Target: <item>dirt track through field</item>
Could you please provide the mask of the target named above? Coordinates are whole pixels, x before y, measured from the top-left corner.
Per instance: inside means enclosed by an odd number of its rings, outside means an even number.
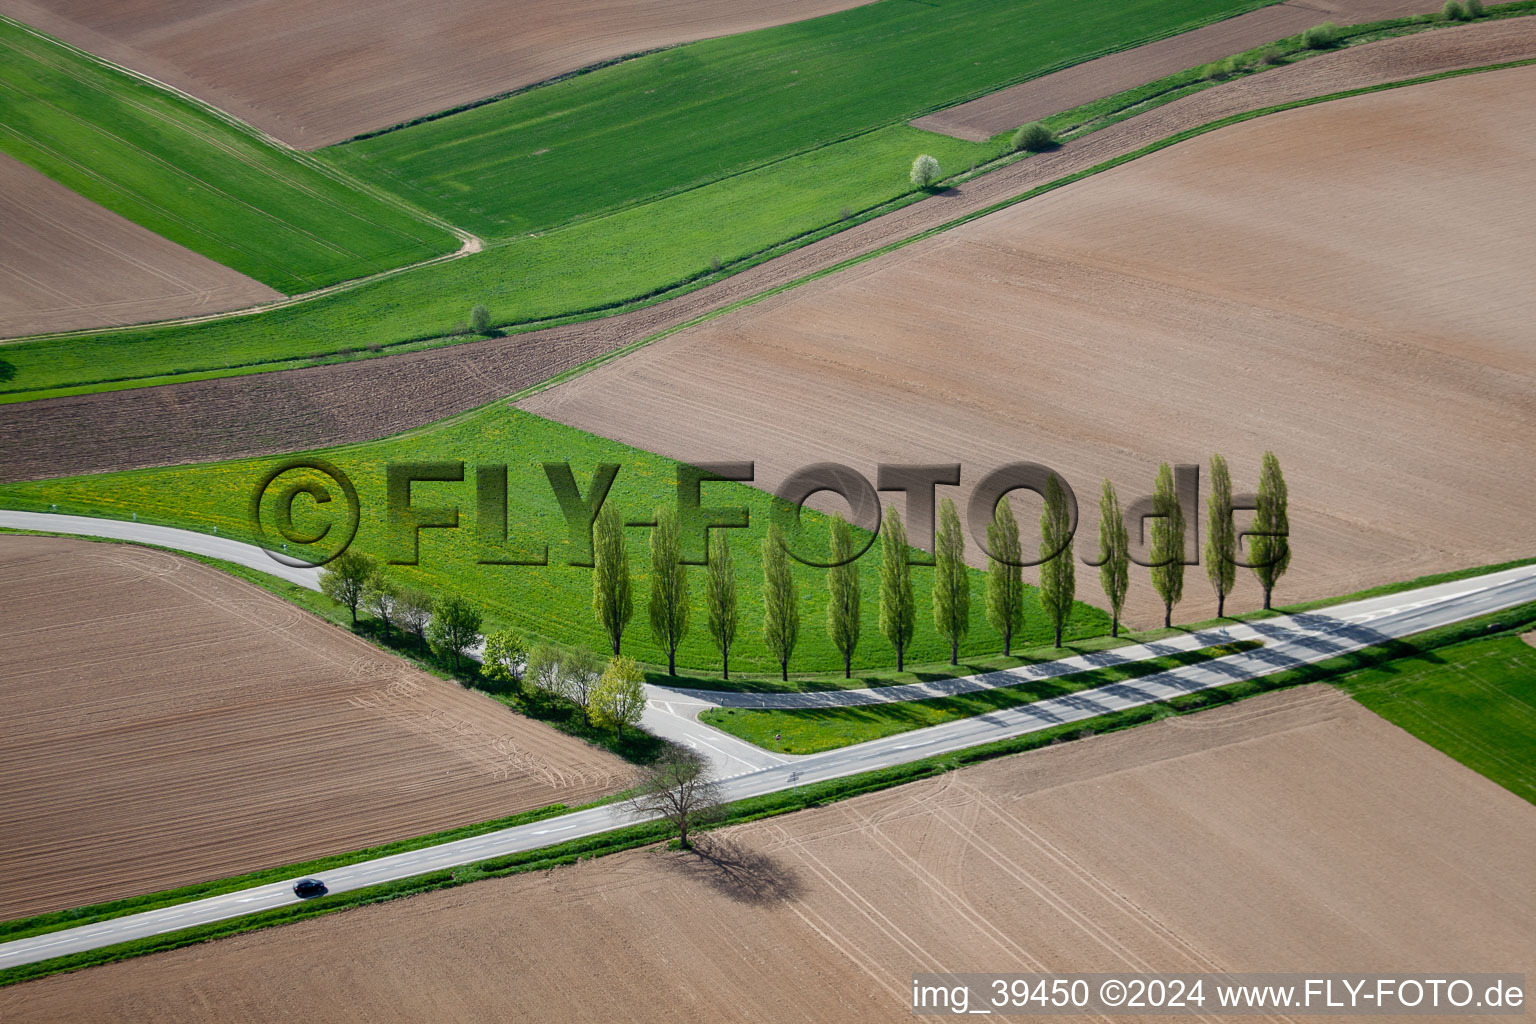
[[[266,592],[185,558],[127,545],[0,535],[0,689],[6,710],[0,729],[1,920],[142,893],[367,847],[560,802],[576,805],[623,785],[630,772],[621,760],[509,712],[494,701],[422,672]]]
[[[1074,66],[914,120],[915,127],[978,142],[1025,124],[1156,80],[1163,77],[1293,35],[1330,18],[1350,24],[1411,15],[1429,9],[1420,0],[1311,0],[1282,3],[1152,43]]]
[[[180,316],[223,312],[282,297],[277,291],[124,219],[6,155],[0,154],[0,273],[0,338],[44,332],[104,327]]]
[[[582,1021],[908,1021],[912,974],[930,971],[1333,971],[1536,971],[1530,937],[1536,894],[1528,853],[1536,841],[1536,809],[1330,690],[1309,688],[973,767],[935,779],[711,835],[703,857],[650,848],[543,873],[487,882],[0,990],[0,1012],[8,1020],[213,1022],[251,1018],[372,1022],[437,1020]]]
[[[535,0],[510,6],[493,0],[386,0],[382,4],[343,0],[252,0],[248,2],[143,4],[130,0],[0,0],[0,12],[112,61],[158,79],[214,105],[296,147],[310,149],[534,84],[595,63],[664,46],[801,20],[858,5],[869,0],[643,0],[614,3],[601,0]]]
[[[507,338],[330,366],[0,406],[0,482],[291,451],[385,436],[491,402],[665,328],[873,250],[1186,129],[1236,112],[1447,69],[1536,57],[1536,17],[1447,29],[1369,44],[1222,85],[1123,122],[1044,156],[1030,158],[672,301],[606,319]]]
[[[1075,488],[1084,512],[1080,552],[1095,554],[1099,481],[1113,479],[1124,501],[1150,493],[1159,461],[1203,463],[1217,450],[1230,459],[1238,492],[1256,489],[1263,451],[1278,453],[1290,487],[1293,564],[1280,589],[1282,602],[1320,598],[1435,572],[1531,555],[1528,509],[1536,502],[1536,325],[1536,207],[1528,171],[1536,157],[1536,65],[1400,89],[1289,111],[1207,135],[674,336],[522,403],[535,413],[686,462],[756,460],[758,485],[773,490],[793,469],[822,460],[847,463],[874,479],[876,463],[961,462],[967,470],[955,495],[962,508],[983,473],[1018,459],[1051,465]],[[1190,567],[1177,619],[1194,622],[1216,613],[1202,568]],[[1135,625],[1160,624],[1162,605],[1138,567],[1126,613]],[[1229,611],[1258,608],[1263,593],[1245,570]],[[1027,495],[1018,515],[1032,552],[1041,502]],[[1096,572],[1079,568],[1079,596],[1104,607]]]

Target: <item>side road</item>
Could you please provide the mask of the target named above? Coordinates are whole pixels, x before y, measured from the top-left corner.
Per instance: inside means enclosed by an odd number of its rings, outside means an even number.
[[[278,453],[373,439],[431,423],[521,392],[674,330],[952,223],[1157,144],[1179,133],[1268,107],[1450,71],[1536,58],[1536,17],[1522,17],[1441,29],[1359,45],[1217,85],[1070,141],[1055,151],[1024,159],[671,300],[598,320],[569,324],[501,338],[336,364],[0,405],[0,480],[11,481]]]
[[[310,590],[319,591],[319,569],[278,558],[259,546],[199,532],[128,521],[0,510],[0,527],[23,529],[134,542],[221,560],[263,572]],[[648,704],[641,725],[654,734],[695,750],[710,761],[718,777],[726,778],[787,763],[790,758],[770,752],[697,721],[697,714],[704,706],[688,700],[676,705],[667,690],[648,686]],[[478,658],[479,651],[472,651],[470,656]]]
[[[1465,619],[1536,601],[1536,567],[1529,566],[1335,607],[1324,613],[1308,613],[1254,624],[1266,647],[1145,677],[864,743],[737,775],[721,783],[724,799],[736,800],[895,765],[1281,671]],[[596,834],[637,820],[625,805],[610,804],[466,839],[362,862],[324,873],[331,892],[343,892]],[[287,880],[200,900],[0,944],[1,969],[296,903]],[[7,512],[0,525],[18,525]]]

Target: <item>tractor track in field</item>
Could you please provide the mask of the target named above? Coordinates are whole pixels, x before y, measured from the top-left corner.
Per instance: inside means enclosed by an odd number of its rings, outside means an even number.
[[[521,392],[656,335],[911,238],[1184,132],[1228,117],[1287,103],[1444,72],[1536,58],[1536,18],[1515,18],[1415,34],[1356,46],[1218,85],[1069,142],[1057,150],[1005,166],[933,197],[814,243],[677,298],[610,317],[513,336],[333,365],[0,405],[0,482],[279,453],[372,439],[412,429]]]

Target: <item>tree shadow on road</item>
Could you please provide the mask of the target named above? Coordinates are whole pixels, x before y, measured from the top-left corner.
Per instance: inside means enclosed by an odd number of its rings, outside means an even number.
[[[735,902],[757,905],[768,905],[797,898],[804,889],[798,874],[791,866],[767,853],[750,849],[726,837],[715,835],[702,835],[692,840],[694,849],[665,858],[669,867],[686,878],[703,882]]]

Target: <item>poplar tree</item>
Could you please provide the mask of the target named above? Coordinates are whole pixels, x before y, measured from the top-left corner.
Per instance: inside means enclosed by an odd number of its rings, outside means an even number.
[[[1054,628],[1056,648],[1061,648],[1063,631],[1070,617],[1075,594],[1075,573],[1070,514],[1066,496],[1058,477],[1053,472],[1047,480],[1044,509],[1042,513],[1039,555],[1041,559],[1039,600]]]
[[[632,598],[626,540],[618,511],[614,505],[606,502],[595,520],[593,528],[594,565],[593,574],[593,607],[600,624],[610,640],[613,655],[619,655],[622,635],[632,615]]]
[[[722,658],[722,678],[729,680],[729,654],[738,629],[737,588],[733,557],[724,530],[712,532],[708,548],[707,565],[707,599],[708,631]]]
[[[1271,609],[1271,591],[1289,566],[1291,554],[1288,537],[1288,490],[1277,458],[1272,451],[1266,451],[1263,457],[1253,528],[1255,534],[1249,543],[1250,560],[1254,565],[1254,572],[1264,589],[1264,609]]]
[[[854,546],[851,527],[841,516],[836,516],[832,523],[830,548],[832,565],[828,571],[829,600],[827,609],[829,637],[844,658],[845,678],[851,678],[851,659],[860,637],[861,592],[858,570],[854,560]]]
[[[886,510],[881,531],[880,608],[880,630],[896,650],[898,672],[904,668],[904,654],[915,633],[915,605],[911,577],[906,530],[894,506]]]
[[[958,665],[958,646],[969,629],[969,582],[965,565],[963,529],[953,499],[945,498],[940,507],[935,546],[935,575],[932,598],[935,624],[940,634],[951,643],[951,665]]]
[[[1159,467],[1153,498],[1153,512],[1155,516],[1151,525],[1151,573],[1153,586],[1165,604],[1165,628],[1171,627],[1171,613],[1173,606],[1181,600],[1184,577],[1184,554],[1185,524],[1171,468],[1166,462]]]
[[[1113,483],[1105,478],[1102,488],[1099,509],[1099,551],[1101,587],[1110,603],[1112,614],[1112,636],[1118,637],[1120,618],[1129,584],[1129,539],[1121,506]]]
[[[1231,478],[1226,460],[1219,454],[1213,454],[1211,461],[1211,493],[1208,499],[1207,538],[1204,553],[1206,574],[1218,597],[1218,617],[1224,617],[1224,602],[1234,587],[1236,576],[1236,531],[1233,519],[1233,502]]]
[[[782,680],[787,682],[787,665],[798,639],[799,625],[798,593],[794,585],[781,532],[777,524],[772,522],[762,544],[764,583],[763,597],[764,605],[763,637],[766,645],[780,663]]]
[[[989,558],[986,598],[986,613],[991,626],[1003,635],[1005,656],[1010,654],[1013,635],[1024,627],[1023,604],[1022,553],[1020,533],[1008,499],[1005,495],[999,501],[987,529],[988,554]]]
[[[689,588],[686,568],[681,559],[679,514],[675,506],[658,508],[650,540],[651,566],[651,586],[648,610],[653,634],[657,642],[667,651],[669,676],[675,676],[675,656],[677,648],[687,633],[689,624]]]

